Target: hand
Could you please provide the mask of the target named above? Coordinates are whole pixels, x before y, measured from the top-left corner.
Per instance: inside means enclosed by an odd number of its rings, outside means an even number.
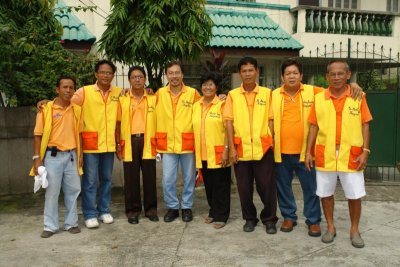
[[[119,96],[122,97],[120,96],[125,96],[129,91],[131,89],[127,88],[123,88],[125,89],[122,89]]]
[[[150,95],[154,95],[154,92],[152,88],[148,87],[145,89],[147,94]]]
[[[310,153],[306,153],[305,158],[305,164],[307,171],[311,172],[310,171],[312,170],[310,169],[314,167],[313,160],[313,159]]]
[[[230,150],[229,148],[229,159],[231,163],[232,161],[235,165],[238,161],[238,158],[237,153],[235,148],[231,148]]]
[[[369,155],[370,154],[366,151],[362,151],[364,152],[358,157],[357,158],[354,162],[359,162],[359,166],[357,167],[357,171],[360,171],[365,169],[366,168]]]
[[[227,95],[225,94],[219,94],[218,96],[220,100],[224,101],[225,99],[226,101]]]
[[[122,150],[120,145],[118,145],[116,149],[116,155],[119,161],[120,160],[122,159]]]
[[[83,167],[83,153],[81,153],[79,160],[79,167]]]
[[[225,148],[222,154],[222,160],[221,165],[222,167],[226,167],[229,163],[229,155],[228,151],[230,151],[226,148]]]
[[[362,88],[356,83],[350,83],[351,91],[351,97],[356,100],[362,100],[363,92]]]
[[[38,175],[38,168],[39,166],[43,166],[43,163],[40,159],[40,158],[36,159],[34,161],[34,171],[35,175]]]
[[[42,111],[44,106],[49,102],[51,101],[49,100],[40,100],[37,104],[37,106],[36,106],[39,111]]]

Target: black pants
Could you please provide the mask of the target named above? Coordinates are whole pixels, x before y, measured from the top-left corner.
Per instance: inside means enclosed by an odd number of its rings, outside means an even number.
[[[227,222],[230,214],[230,205],[231,183],[231,167],[212,169],[207,169],[207,161],[202,161],[202,167],[201,171],[203,176],[207,199],[209,207],[210,207],[208,216],[212,218],[217,222]]]
[[[241,204],[243,219],[257,221],[257,212],[253,201],[254,183],[254,179],[256,184],[256,189],[264,206],[260,214],[260,218],[263,224],[270,223],[276,223],[278,219],[276,215],[277,207],[277,196],[276,181],[274,175],[274,162],[273,153],[270,148],[261,160],[245,161],[240,161],[234,166],[237,182],[237,186]]]
[[[131,139],[132,143],[132,162],[123,162],[124,172],[124,180],[125,202],[125,209],[127,217],[137,216],[142,212],[142,207],[140,181],[140,170],[142,170],[143,182],[143,194],[144,196],[143,201],[145,214],[146,216],[157,215],[157,201],[156,178],[156,159],[142,159],[144,142],[144,137],[134,137],[133,135]]]

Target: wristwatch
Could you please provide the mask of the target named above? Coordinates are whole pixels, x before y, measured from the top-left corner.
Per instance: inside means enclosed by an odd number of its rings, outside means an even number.
[[[35,160],[40,158],[40,156],[38,155],[34,155],[32,158],[32,160]]]

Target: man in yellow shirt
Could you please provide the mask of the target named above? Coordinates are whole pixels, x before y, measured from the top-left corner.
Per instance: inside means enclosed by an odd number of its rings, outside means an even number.
[[[255,82],[258,74],[257,60],[251,57],[244,57],[239,61],[238,66],[239,73],[242,80],[242,85],[238,88],[231,90],[228,95],[224,109],[224,119],[226,123],[229,146],[229,150],[230,160],[235,163],[234,168],[241,205],[243,218],[246,222],[242,229],[246,232],[253,232],[258,222],[256,208],[253,202],[254,180],[255,180],[257,191],[263,204],[263,209],[260,214],[261,222],[266,225],[266,232],[269,234],[276,234],[276,223],[278,219],[276,215],[277,203],[276,182],[273,174],[274,170],[274,161],[272,149],[272,138],[268,123],[271,95],[271,90],[260,86]]]
[[[66,209],[64,221],[64,230],[74,234],[79,233],[80,229],[78,225],[77,204],[77,199],[81,190],[80,181],[80,143],[79,136],[80,118],[81,110],[79,106],[73,105],[70,101],[75,89],[75,79],[69,76],[62,76],[57,80],[56,89],[58,95],[55,100],[47,103],[36,116],[36,123],[34,131],[34,154],[33,159],[34,165],[30,175],[38,175],[38,170],[39,166],[45,166],[47,173],[48,187],[46,188],[44,212],[44,230],[41,235],[42,238],[48,238],[58,231],[59,227],[58,212],[58,199],[61,187],[62,187],[64,195],[64,202]]]
[[[156,112],[157,120],[156,133],[157,151],[163,154],[163,176],[162,181],[163,185],[164,201],[168,210],[164,217],[164,222],[171,222],[179,216],[179,206],[182,210],[182,221],[189,222],[193,219],[192,210],[194,197],[195,173],[194,148],[194,137],[192,123],[192,104],[200,98],[199,93],[195,89],[183,84],[183,75],[180,63],[177,61],[171,61],[166,66],[166,73],[168,85],[159,89],[156,93],[157,99]],[[179,162],[181,166],[183,182],[182,200],[180,204],[177,194],[176,184]]]

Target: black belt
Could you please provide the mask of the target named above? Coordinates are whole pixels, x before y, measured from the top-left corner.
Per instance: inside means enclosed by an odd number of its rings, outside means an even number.
[[[48,149],[46,150],[61,152],[70,152],[75,150],[76,149],[64,150],[60,150],[56,147],[54,146],[50,146],[46,148]]]
[[[132,134],[131,136],[135,138],[140,138],[144,137],[144,133],[138,133],[136,134]]]

